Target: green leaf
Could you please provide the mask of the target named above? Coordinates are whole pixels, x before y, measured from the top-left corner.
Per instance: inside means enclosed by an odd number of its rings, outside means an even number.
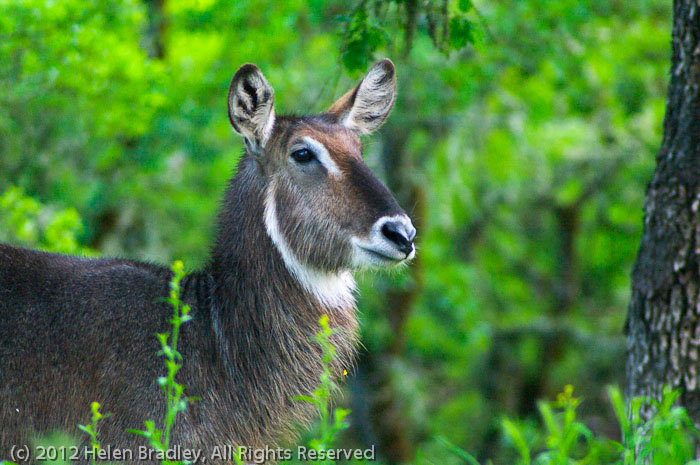
[[[437,440],[450,450],[453,453],[465,461],[468,465],[480,465],[478,461],[470,454],[453,444],[443,436],[437,436]]]
[[[459,0],[458,2],[458,6],[459,10],[463,12],[467,12],[473,8],[473,4],[471,0]]]
[[[452,49],[459,50],[472,43],[474,43],[474,26],[472,22],[463,15],[459,14],[452,17],[449,23],[449,44]]]
[[[91,425],[87,425],[77,424],[78,428],[89,435],[93,434],[92,427]]]
[[[522,459],[525,465],[529,465],[531,462],[530,452],[526,441],[517,425],[508,419],[502,419],[502,426],[507,436],[512,440]]]
[[[623,443],[630,439],[632,433],[629,419],[627,413],[627,407],[619,388],[611,385],[607,387],[608,394],[614,410],[617,419],[620,425],[622,431]]]

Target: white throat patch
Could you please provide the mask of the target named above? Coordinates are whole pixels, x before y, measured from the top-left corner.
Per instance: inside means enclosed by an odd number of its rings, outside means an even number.
[[[286,267],[302,286],[307,291],[315,297],[321,304],[330,309],[337,309],[355,305],[355,300],[353,293],[356,288],[356,283],[350,271],[344,271],[340,273],[329,273],[316,270],[300,263],[284,238],[279,228],[272,185],[270,185],[265,196],[264,215],[264,221],[267,233],[280,253]]]

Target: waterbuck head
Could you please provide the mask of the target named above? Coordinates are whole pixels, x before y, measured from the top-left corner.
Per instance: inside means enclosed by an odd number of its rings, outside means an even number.
[[[248,153],[264,188],[264,217],[265,229],[282,256],[286,266],[308,290],[316,292],[319,286],[333,287],[332,277],[344,276],[351,270],[362,267],[392,266],[412,259],[415,254],[413,241],[416,232],[410,220],[389,191],[371,172],[363,161],[359,135],[368,134],[380,127],[392,109],[396,95],[396,82],[394,66],[388,59],[374,65],[360,83],[337,101],[324,114],[298,117],[276,115],[274,104],[274,91],[258,68],[250,63],[242,66],[233,77],[228,94],[229,118],[234,130],[244,137]]]

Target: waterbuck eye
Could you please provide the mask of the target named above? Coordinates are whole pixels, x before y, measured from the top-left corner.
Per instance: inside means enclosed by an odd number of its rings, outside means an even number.
[[[298,163],[307,163],[313,159],[314,155],[312,151],[305,148],[303,149],[296,150],[291,153],[291,157]]]

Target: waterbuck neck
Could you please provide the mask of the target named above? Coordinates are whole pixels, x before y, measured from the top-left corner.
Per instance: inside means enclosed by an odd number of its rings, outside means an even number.
[[[332,272],[318,270],[305,265],[298,260],[283,235],[279,226],[277,212],[280,207],[275,196],[274,182],[265,182],[251,156],[246,153],[239,163],[238,171],[229,184],[219,216],[217,240],[211,262],[219,286],[224,292],[234,284],[229,280],[236,279],[237,283],[246,282],[250,291],[260,292],[266,299],[276,297],[286,300],[293,292],[308,301],[308,305],[322,309],[324,313],[353,311],[355,303],[354,296],[355,282],[349,269]]]
[[[218,233],[209,269],[214,283],[213,305],[211,309],[212,324],[220,357],[229,378],[231,401],[240,405],[239,414],[250,418],[239,418],[244,423],[259,425],[260,430],[251,436],[267,440],[281,434],[279,429],[290,423],[305,424],[314,416],[314,410],[305,403],[293,400],[295,396],[309,394],[319,385],[321,370],[321,349],[312,338],[320,330],[319,319],[324,314],[328,314],[330,326],[339,330],[330,338],[337,354],[330,367],[338,378],[352,363],[357,337],[354,301],[338,307],[329,307],[306,289],[288,268],[265,227],[265,206],[266,184],[257,171],[254,160],[247,153],[239,163],[238,172],[230,182],[219,216]],[[263,396],[251,396],[250,392],[263,392]]]

